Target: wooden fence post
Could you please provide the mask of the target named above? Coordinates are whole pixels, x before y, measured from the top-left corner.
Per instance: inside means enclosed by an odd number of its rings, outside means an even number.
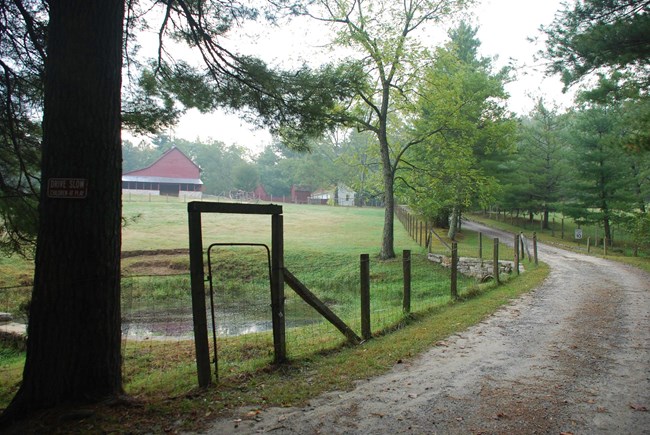
[[[608,240],[607,237],[603,237],[603,246],[604,256],[607,256],[607,244]]]
[[[562,218],[561,221],[561,239],[564,239],[564,218]]]
[[[271,302],[274,345],[274,360],[276,364],[282,363],[286,361],[286,332],[284,303],[285,299],[284,294],[284,277],[283,273],[284,267],[283,224],[283,216],[279,214],[272,214],[272,254],[271,258],[272,264]]]
[[[483,237],[482,232],[480,232],[478,233],[479,239],[479,250],[478,255],[481,260],[482,260],[483,250]]]
[[[188,208],[189,243],[190,253],[191,295],[192,303],[194,336],[196,356],[197,374],[199,386],[203,388],[208,387],[211,383],[210,353],[208,340],[205,296],[203,250],[201,220],[201,213]]]
[[[524,238],[523,233],[520,233],[520,259],[523,260],[526,258],[524,242]]]
[[[493,273],[495,280],[497,284],[500,282],[499,277],[499,240],[498,238],[494,238],[493,259]]]
[[[533,234],[533,243],[534,261],[535,265],[538,265],[538,257],[537,240],[537,236],[535,231]]]
[[[403,276],[404,282],[403,305],[403,311],[407,314],[411,312],[411,250],[403,250]]]
[[[363,340],[369,340],[372,336],[371,332],[370,311],[370,283],[369,260],[369,254],[361,254],[360,259],[360,281],[361,285],[360,289],[361,297],[361,330]]]
[[[518,275],[520,274],[519,265],[519,234],[515,234],[514,237],[514,265],[517,276]]]
[[[451,257],[451,298],[454,300],[458,299],[457,281],[458,261],[458,257],[457,242],[452,242]]]
[[[424,231],[425,247],[429,248],[428,247],[429,235],[429,220],[425,221],[425,231]]]
[[[591,245],[590,240],[592,238],[588,237],[587,240],[587,253],[590,253],[590,249]]]

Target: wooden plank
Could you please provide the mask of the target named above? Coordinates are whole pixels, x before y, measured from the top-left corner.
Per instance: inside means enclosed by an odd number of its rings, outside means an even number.
[[[230,203],[214,202],[196,201],[188,202],[188,212],[222,213],[252,214],[269,215],[273,215],[282,214],[282,206],[271,204],[252,204]]]
[[[519,258],[519,234],[514,234],[514,266],[516,274],[519,275],[520,273],[519,267],[520,263]]]
[[[303,284],[289,271],[285,268],[284,273],[285,282],[306,302],[311,306],[320,314],[324,317],[342,333],[352,343],[357,344],[361,342],[361,338],[357,336],[355,332],[350,328],[323,303]]]
[[[431,232],[435,237],[449,250],[451,250],[451,248],[436,232],[432,227]]]

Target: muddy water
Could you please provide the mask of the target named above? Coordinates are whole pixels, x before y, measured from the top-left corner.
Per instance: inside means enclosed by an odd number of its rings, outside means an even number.
[[[193,326],[192,311],[190,306],[184,307],[161,307],[157,309],[139,310],[125,313],[122,322],[122,336],[127,339],[193,339]],[[231,305],[216,309],[215,317],[215,327],[218,336],[237,336],[247,334],[263,332],[272,330],[271,309],[259,309],[251,310],[242,305]],[[287,315],[285,327],[289,328],[309,325],[322,322],[322,318],[314,310],[306,310],[302,307],[295,304],[288,303],[285,309]],[[212,335],[212,323],[211,312],[208,308],[207,315],[209,331]]]

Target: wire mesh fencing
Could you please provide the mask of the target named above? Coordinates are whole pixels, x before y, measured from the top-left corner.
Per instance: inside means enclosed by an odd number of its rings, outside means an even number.
[[[148,382],[165,384],[164,374],[173,365],[193,381],[196,374],[189,260],[185,254],[148,253],[123,260],[122,295],[122,328],[125,380],[134,379],[136,371],[149,373]],[[214,372],[221,378],[253,372],[272,363],[274,355],[268,252],[258,247],[219,246],[212,253],[212,261],[206,264],[205,302],[211,358]],[[403,256],[385,262],[370,256],[369,273],[371,334],[377,334],[395,327],[410,313],[422,312],[450,302],[450,270],[428,261],[426,253],[416,252],[409,257],[409,306],[405,308],[405,264]],[[360,337],[362,328],[360,256],[355,254],[317,255],[302,252],[285,254],[284,266],[326,306]],[[339,329],[324,318],[295,292],[285,284],[285,319],[287,356],[291,359],[305,357],[336,348],[348,340]],[[0,288],[0,311],[16,313],[16,317],[25,322],[31,287]],[[474,286],[475,280],[461,278],[461,286]]]

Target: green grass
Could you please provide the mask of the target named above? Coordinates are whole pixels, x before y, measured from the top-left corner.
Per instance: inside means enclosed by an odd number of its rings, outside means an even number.
[[[529,268],[527,273],[500,286],[489,284],[473,291],[466,297],[406,318],[388,333],[379,335],[360,346],[343,345],[319,353],[292,357],[289,363],[279,366],[270,365],[270,356],[264,354],[265,349],[249,348],[243,351],[259,354],[257,365],[251,364],[247,371],[222,378],[220,382],[205,390],[193,389],[195,371],[186,359],[194,354],[191,342],[180,342],[171,347],[163,342],[149,342],[128,352],[125,357],[139,362],[132,367],[153,367],[149,370],[125,370],[125,381],[128,393],[138,401],[139,405],[134,407],[97,406],[94,415],[79,422],[60,420],[56,411],[32,423],[33,427],[64,433],[84,431],[91,427],[98,431],[111,432],[162,432],[166,430],[199,430],[220,412],[242,406],[254,411],[269,406],[300,406],[312,398],[327,391],[348,390],[354,387],[356,381],[379,375],[386,372],[397,363],[405,362],[430,348],[447,337],[483,320],[504,304],[539,285],[549,273],[546,265]]]
[[[412,300],[414,313],[406,316],[402,311],[402,259],[378,261],[384,213],[382,209],[283,205],[285,230],[285,265],[359,334],[359,254],[368,253],[371,258],[372,327],[375,338],[362,346],[349,346],[339,332],[327,323],[287,329],[287,347],[290,364],[273,367],[273,348],[271,332],[219,338],[219,385],[197,394],[193,342],[189,340],[161,341],[126,341],[124,347],[124,382],[126,393],[146,403],[142,409],[128,411],[134,422],[179,419],[189,428],[196,427],[202,416],[240,405],[297,404],[324,391],[337,388],[350,388],[353,381],[381,373],[398,361],[415,355],[446,336],[479,321],[503,304],[540,282],[548,271],[543,264],[501,286],[476,284],[472,279],[461,279],[461,301],[453,302],[449,298],[448,271],[427,262],[425,249],[413,242],[397,219],[395,225],[395,248],[399,258],[403,249],[412,250]],[[171,201],[124,203],[124,216],[136,216],[123,231],[124,252],[187,248],[187,220],[186,203]],[[157,274],[183,274],[179,276],[123,278],[123,293],[136,300],[154,297],[160,303],[174,302],[189,303],[188,294],[178,290],[187,288],[187,254],[126,257],[122,263],[124,275]],[[254,300],[260,293],[262,304],[269,305],[264,253],[237,249],[220,249],[216,257],[221,272],[231,275],[225,286],[236,299]],[[241,242],[270,243],[270,216],[205,215],[203,219],[204,247],[214,242]],[[3,383],[0,407],[6,406],[19,382],[25,355],[0,356]],[[459,238],[460,256],[478,256],[478,240],[475,234],[464,231]],[[107,431],[124,428],[124,417],[100,422]],[[304,303],[287,287],[287,305]],[[446,254],[446,248],[435,238],[431,250]],[[300,309],[294,312],[287,308],[287,318],[304,315]],[[104,410],[101,415],[117,412]]]

